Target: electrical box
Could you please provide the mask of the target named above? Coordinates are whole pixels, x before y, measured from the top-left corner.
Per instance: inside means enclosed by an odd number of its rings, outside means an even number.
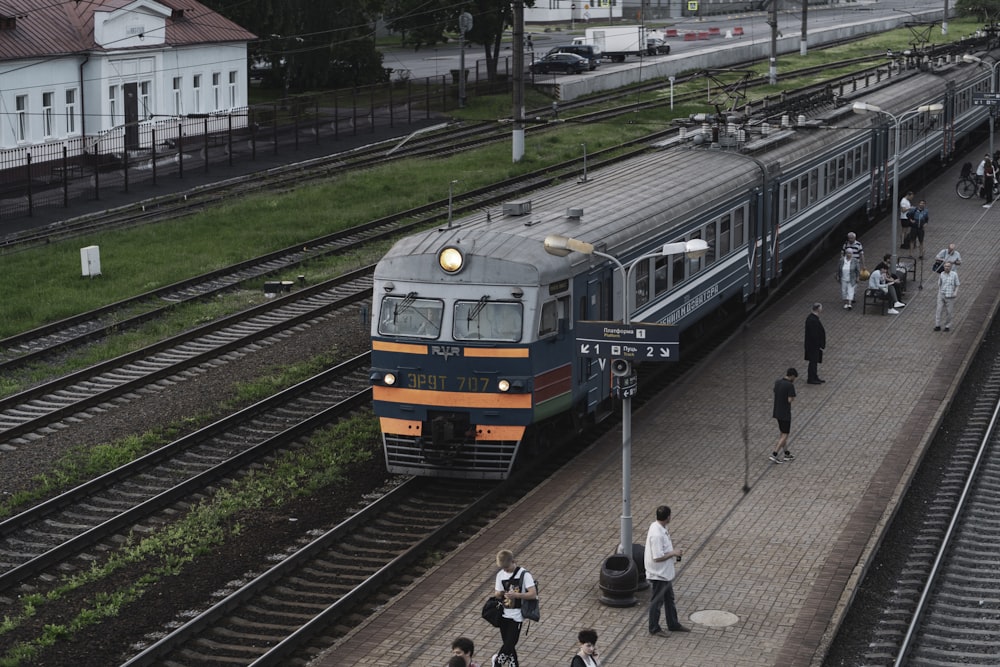
[[[99,246],[89,246],[80,249],[82,277],[92,277],[101,275],[101,270]]]

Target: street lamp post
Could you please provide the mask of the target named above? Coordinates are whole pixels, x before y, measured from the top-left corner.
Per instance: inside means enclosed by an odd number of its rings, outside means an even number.
[[[990,83],[990,93],[996,93],[996,67],[1000,65],[1000,61],[995,62],[991,65],[983,61],[980,57],[969,55],[963,55],[962,60],[968,63],[978,63],[990,67],[991,72]],[[994,129],[996,106],[992,99],[988,105],[990,117],[989,130],[989,153],[991,157],[994,155]]]
[[[895,268],[898,258],[898,228],[900,223],[899,208],[899,171],[901,123],[910,117],[924,113],[937,113],[943,111],[943,105],[939,103],[924,105],[902,113],[897,116],[876,105],[864,102],[855,102],[852,108],[855,113],[880,113],[890,118],[894,124],[894,145],[892,197],[893,207],[893,217],[891,227],[891,234],[892,256],[891,267]]]
[[[627,325],[631,323],[628,299],[629,286],[633,270],[643,259],[684,253],[690,260],[702,257],[708,250],[708,243],[701,239],[695,239],[685,242],[667,243],[657,250],[634,259],[626,265],[612,255],[595,250],[593,244],[553,233],[544,239],[545,250],[550,254],[558,256],[565,256],[572,252],[602,257],[612,262],[621,273],[622,285],[623,324]],[[631,497],[631,395],[622,395],[622,508],[620,542],[618,552],[631,558],[632,532]],[[629,374],[635,372],[630,369]]]

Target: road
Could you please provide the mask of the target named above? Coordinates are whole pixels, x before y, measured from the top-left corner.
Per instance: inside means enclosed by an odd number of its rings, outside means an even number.
[[[862,0],[858,2],[836,5],[832,7],[810,7],[809,29],[876,19],[901,12],[909,13],[927,9],[938,9],[942,6],[940,0]],[[445,75],[451,70],[460,68],[460,51],[457,42],[418,49],[396,47],[383,49],[385,66],[394,69],[394,78],[399,71],[409,72],[411,78]],[[755,41],[766,41],[770,39],[770,29],[767,25],[767,14],[762,11],[745,14],[703,18],[683,18],[647,23],[656,28],[673,27],[682,31],[719,27],[723,34],[729,29],[740,25],[744,30],[744,39]],[[585,25],[577,21],[574,30],[545,32],[545,25],[528,25],[525,30],[531,39],[534,54],[544,55],[550,47],[569,42],[573,36],[583,35]],[[779,29],[784,35],[800,34],[801,15],[797,4],[793,9],[780,10],[778,19]],[[481,72],[486,72],[482,45],[467,46],[465,67],[474,72],[478,64]],[[686,51],[704,48],[704,42],[686,42],[675,38],[671,43],[672,55],[682,54]],[[500,57],[510,56],[510,40],[505,38]],[[526,63],[531,61],[531,51],[526,56]],[[935,35],[941,34],[936,27]],[[599,24],[594,20],[592,27]]]

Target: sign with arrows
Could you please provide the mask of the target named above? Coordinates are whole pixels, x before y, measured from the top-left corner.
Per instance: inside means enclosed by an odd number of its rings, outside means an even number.
[[[994,106],[1000,104],[1000,93],[981,93],[973,92],[973,104],[979,106],[985,106],[983,105]]]
[[[669,325],[638,323],[624,324],[620,322],[606,321],[578,321],[575,326],[577,355],[582,357],[604,359],[624,359],[632,361],[677,361],[679,357],[679,328]]]

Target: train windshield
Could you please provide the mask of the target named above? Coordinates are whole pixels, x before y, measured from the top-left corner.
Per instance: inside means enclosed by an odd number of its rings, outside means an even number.
[[[515,342],[521,340],[522,324],[522,307],[521,303],[503,302],[490,302],[486,296],[478,301],[460,301],[455,303],[453,340],[474,340]]]
[[[413,294],[405,296],[385,296],[382,301],[378,330],[380,334],[388,336],[402,336],[437,339],[440,335],[444,305],[442,300],[417,298]]]

